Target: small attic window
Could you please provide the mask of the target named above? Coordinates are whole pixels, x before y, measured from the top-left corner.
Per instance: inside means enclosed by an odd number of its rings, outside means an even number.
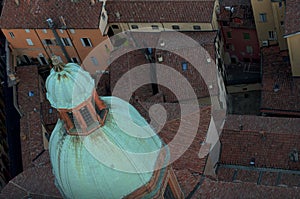
[[[198,25],[194,25],[193,28],[195,30],[201,30],[201,27]]]
[[[182,69],[183,71],[187,71],[188,67],[187,62],[182,62]]]
[[[29,91],[28,94],[29,97],[33,97],[34,96],[34,92],[33,91]]]
[[[172,29],[176,30],[180,30],[180,27],[177,25],[172,25]]]
[[[75,30],[73,29],[69,29],[70,31],[70,33],[75,34]]]
[[[138,29],[139,28],[138,25],[131,25],[131,28],[134,29]]]
[[[112,27],[111,25],[112,29],[119,29],[119,26],[117,25],[112,25]]]
[[[9,32],[9,34],[11,38],[15,38],[15,36],[13,32]]]
[[[26,34],[27,33],[30,33],[30,30],[29,29],[25,29]]]
[[[154,30],[158,30],[159,28],[159,26],[157,25],[151,25],[152,29]]]

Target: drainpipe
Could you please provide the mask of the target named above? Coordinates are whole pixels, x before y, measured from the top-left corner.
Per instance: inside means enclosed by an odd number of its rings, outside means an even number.
[[[56,40],[62,51],[67,60],[67,62],[71,62],[71,60],[64,46],[61,41],[61,39],[56,31],[54,27],[54,23],[52,19],[50,18],[49,18],[45,21],[47,21],[48,25],[52,31],[54,35]]]

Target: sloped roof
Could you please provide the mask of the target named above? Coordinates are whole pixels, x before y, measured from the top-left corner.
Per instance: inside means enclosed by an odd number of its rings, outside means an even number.
[[[211,106],[205,106],[200,108],[200,121],[198,121],[199,127],[196,135],[191,144],[181,157],[175,161],[172,165],[178,181],[185,196],[188,196],[194,189],[197,185],[204,170],[207,159],[207,155],[203,158],[199,158],[199,152],[202,146],[199,144],[205,140],[209,126],[211,118]],[[183,125],[184,129],[185,135],[181,135],[177,132],[179,127],[183,122],[187,122],[190,124],[194,124],[198,122],[195,119],[195,113],[182,114],[180,110],[179,104],[173,103],[160,103],[160,105],[164,107],[167,113],[166,122],[160,131],[158,132],[160,137],[168,144],[168,143],[172,142],[173,146],[177,147],[178,149],[187,142],[187,139],[190,135],[190,127]],[[148,111],[152,105],[158,103],[137,103],[141,106],[136,106],[141,114],[150,122],[150,119]],[[175,136],[183,136],[180,143],[174,141]],[[156,126],[156,120],[152,118],[151,123],[152,126]],[[171,157],[176,152],[171,150]]]
[[[41,162],[39,159],[39,165],[33,167],[26,170],[10,181],[4,188],[1,192],[0,198],[25,198],[29,197],[36,198],[62,198],[60,193],[54,184],[54,177],[52,171],[51,165],[49,159],[49,152],[45,151],[43,156],[45,156]]]
[[[192,199],[201,198],[263,198],[261,199],[270,198],[297,198],[300,193],[300,188],[290,188],[269,186],[257,185],[253,183],[240,183],[224,182],[216,181],[206,178],[199,188],[193,196]]]
[[[263,87],[262,89],[261,108],[261,112],[269,114],[294,115],[300,115],[300,83],[299,78],[292,78],[291,66],[287,59],[288,55],[287,51],[280,51],[278,46],[271,46],[262,49],[263,57],[263,72],[262,83]],[[275,85],[279,86],[279,91],[275,92],[274,89]]]
[[[110,23],[119,22],[142,22],[146,23],[153,22],[199,22],[197,23],[204,22],[210,23],[212,19],[214,4],[215,0],[179,0],[175,1],[167,0],[161,1],[153,0],[143,1],[139,0],[133,1],[124,0],[126,1],[113,0],[109,0],[106,4],[106,9],[108,13],[108,18]]]
[[[290,1],[286,1],[286,8],[285,25],[285,35],[288,35],[300,32],[300,11],[299,13],[300,7],[300,1],[298,0],[288,0]]]
[[[242,124],[243,126],[243,131],[250,131],[255,132],[264,131],[268,133],[288,133],[286,134],[294,133],[298,134],[299,133],[300,125],[300,119],[298,118],[292,118],[270,117],[264,117],[252,115],[228,115],[224,128],[226,130],[234,130],[239,131],[240,129],[239,125]]]
[[[299,170],[300,166],[300,162],[291,160],[291,154],[294,150],[298,151],[300,147],[299,141],[300,137],[299,131],[300,127],[300,118],[284,118],[268,117],[249,115],[229,115],[226,120],[220,139],[222,146],[222,150],[219,162],[222,164],[238,165],[249,166],[251,159],[255,158],[255,167],[272,168],[276,168],[292,170]]]
[[[72,2],[71,0],[57,0],[45,1],[35,0],[23,1],[19,1],[19,5],[16,4],[15,1],[5,0],[4,3],[1,15],[0,24],[1,28],[9,29],[44,28],[48,28],[48,23],[47,25],[46,19],[51,18],[55,24],[59,27],[63,26],[62,25],[59,18],[61,16],[63,17],[68,28],[75,28],[86,29],[91,28],[91,29],[99,27],[99,18],[101,11],[102,3],[98,2],[91,6],[89,0],[84,0],[76,2]]]

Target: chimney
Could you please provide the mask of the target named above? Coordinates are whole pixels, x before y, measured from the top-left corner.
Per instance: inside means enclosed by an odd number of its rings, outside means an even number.
[[[19,0],[15,0],[16,5],[19,6]]]

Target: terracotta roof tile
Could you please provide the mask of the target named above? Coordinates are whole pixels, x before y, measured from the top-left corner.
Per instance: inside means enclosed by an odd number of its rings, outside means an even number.
[[[263,57],[263,74],[262,83],[263,87],[262,89],[261,108],[261,112],[270,113],[280,114],[285,115],[300,115],[300,79],[292,77],[291,68],[290,64],[286,61],[288,56],[286,52],[281,52],[277,46],[271,46],[273,47],[264,48],[262,49]],[[274,90],[276,84],[279,89],[276,93]]]
[[[264,168],[258,168],[250,166],[246,167],[243,167],[239,165],[222,165],[222,164],[218,166],[217,173],[217,178],[219,181],[234,182],[247,182],[254,183],[260,185],[273,186],[292,187],[296,187],[294,186],[300,187],[300,177],[297,170],[296,171],[288,170],[280,170]]]
[[[300,1],[298,0],[288,0],[287,2],[286,0],[286,4],[285,29],[285,34],[287,35],[295,33],[300,32],[300,11],[299,13],[300,7]]]
[[[20,79],[18,86],[18,102],[23,115],[20,121],[20,131],[22,154],[22,158],[23,168],[26,169],[32,166],[32,162],[41,152],[44,148],[43,143],[41,120],[40,109],[40,96],[38,68],[37,66],[23,66],[17,68],[17,74]]]
[[[220,139],[222,146],[222,150],[220,158],[220,163],[225,164],[229,164],[249,166],[251,158],[255,158],[255,166],[260,167],[291,169],[300,169],[300,162],[295,162],[290,159],[290,154],[294,149],[299,151],[300,147],[299,141],[300,139],[300,118],[280,118],[256,116],[229,115],[224,126]]]
[[[186,0],[176,1],[166,0],[162,1],[152,0],[143,1],[139,0],[134,1],[124,0],[126,1],[109,0],[106,4],[106,9],[108,13],[110,23],[119,22],[179,22],[197,22],[210,23],[212,19],[214,4],[215,0]],[[119,19],[118,17],[116,13],[119,13]]]
[[[193,174],[192,172],[187,169],[183,169],[181,170],[174,170],[176,176],[179,183],[181,189],[185,196],[187,196],[192,192],[194,188],[197,184],[199,181],[201,177],[202,176],[196,173]]]
[[[214,181],[210,179],[206,178],[199,188],[193,196],[192,199],[201,198],[241,198],[245,199],[249,198],[259,198],[263,199],[268,198],[297,198],[300,193],[300,188],[291,188],[279,187],[269,186],[257,185],[254,183],[238,183],[226,182]]]
[[[276,134],[274,133],[295,134],[299,134],[300,132],[300,118],[288,118],[270,117],[266,117],[250,115],[228,115],[224,128],[226,130],[232,130],[239,131],[240,129],[240,124],[242,124],[243,131],[248,131],[255,132],[264,131],[267,133]]]
[[[50,163],[47,164],[33,167],[26,170],[17,176],[13,179],[5,186],[0,195],[0,198],[8,198],[6,199],[15,198],[25,198],[25,196],[35,198],[62,198],[58,190],[54,184],[54,177],[52,173],[52,169]],[[48,150],[46,153],[48,154]]]
[[[9,0],[5,0],[0,21],[0,27],[7,29],[14,29],[37,28],[35,29],[44,28],[49,28],[46,19],[51,18],[58,27],[62,27],[59,17],[63,16],[68,28],[77,28],[81,29],[88,28],[94,29],[99,27],[99,17],[102,7],[102,3],[98,2],[92,7],[89,0],[85,0],[79,1],[75,3],[70,0],[60,0],[42,1],[38,0],[20,1],[19,7],[14,1]]]

